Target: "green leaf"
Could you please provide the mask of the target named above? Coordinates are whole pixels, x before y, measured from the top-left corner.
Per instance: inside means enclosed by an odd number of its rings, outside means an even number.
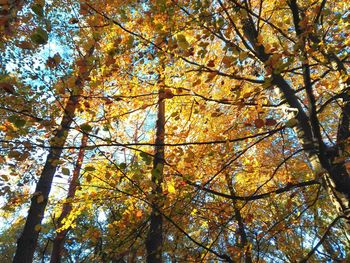
[[[134,37],[133,36],[129,36],[127,43],[126,43],[128,48],[132,48],[134,45]]]
[[[157,168],[156,169],[152,169],[151,173],[153,177],[158,178],[161,174],[161,170]]]
[[[21,127],[25,126],[26,122],[25,120],[19,118],[18,116],[13,115],[9,117],[8,120],[9,121],[14,124],[17,128],[21,128]]]
[[[46,44],[48,41],[48,35],[46,31],[41,28],[38,28],[30,37],[31,40],[36,44]]]
[[[120,169],[124,170],[126,167],[126,163],[120,163],[119,166]]]
[[[62,168],[61,171],[62,169],[62,174],[67,175],[71,174],[70,173],[70,170],[67,168]]]
[[[92,178],[91,174],[87,174],[86,179],[87,182],[91,182]]]
[[[96,169],[95,168],[91,166],[87,166],[86,168],[85,166],[85,171],[95,171]]]
[[[296,125],[297,125],[298,122],[297,119],[293,118],[289,120],[288,120],[285,125],[286,125],[286,127],[292,128]]]
[[[80,127],[83,132],[90,132],[92,129],[92,127],[88,124],[82,124]]]
[[[158,163],[156,167],[156,169],[160,170],[158,171],[163,171],[164,165],[162,163]],[[193,155],[193,157],[194,157],[194,156]]]
[[[43,17],[44,13],[43,6],[40,4],[33,4],[31,7],[32,10],[37,16],[42,17]]]
[[[151,164],[152,160],[152,157],[146,153],[145,152],[141,152],[140,155],[140,156],[144,162],[148,165]]]
[[[18,120],[14,122],[14,125],[19,128],[23,127],[24,125],[25,127],[26,121],[22,119],[18,119]]]

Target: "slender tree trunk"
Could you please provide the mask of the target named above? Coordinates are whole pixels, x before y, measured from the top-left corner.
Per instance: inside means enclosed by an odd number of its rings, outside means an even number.
[[[243,250],[244,256],[244,262],[247,263],[252,263],[251,249],[250,249],[244,223],[244,221],[241,215],[240,210],[237,206],[236,201],[232,200],[234,201],[232,201],[236,219],[238,224],[238,228],[240,237],[240,245]],[[229,189],[230,194],[235,197],[235,191],[230,176],[226,172],[225,177],[226,183]]]
[[[66,141],[71,124],[75,115],[75,111],[78,105],[81,92],[82,92],[83,83],[90,73],[90,69],[80,73],[75,82],[76,87],[73,89],[65,107],[61,123],[50,142],[50,149],[44,167],[42,171],[33,196],[31,202],[28,214],[24,228],[17,242],[17,247],[13,261],[13,263],[30,263],[33,261],[34,253],[36,248],[42,220],[44,216],[45,209],[47,205],[53,179],[55,173],[63,150],[63,147]],[[94,47],[91,47],[84,58],[84,61],[93,54]]]
[[[74,117],[74,113],[78,103],[78,96],[74,95],[71,95],[67,103],[60,127],[57,130],[55,135],[51,141],[51,147],[44,167],[36,187],[35,193],[32,198],[30,208],[23,231],[17,242],[17,248],[13,262],[16,263],[23,263],[32,262],[40,230],[40,225],[44,216],[44,212],[47,204],[53,178],[56,171],[57,167],[68,133],[71,124]]]
[[[152,210],[150,218],[150,227],[146,241],[147,259],[147,263],[162,263],[162,254],[163,238],[162,234],[163,220],[162,215],[158,212],[161,206],[162,190],[163,175],[164,159],[164,147],[165,125],[165,113],[164,90],[160,88],[159,92],[158,113],[156,127],[155,156],[153,161],[152,180],[154,187],[152,193],[153,197],[152,202]]]
[[[79,151],[77,161],[73,173],[70,183],[68,191],[67,198],[74,198],[76,190],[78,183],[80,172],[84,158],[85,148],[87,144],[88,136],[87,134],[83,134],[81,143],[81,147]],[[56,236],[53,242],[53,246],[50,263],[59,263],[60,261],[64,246],[65,238],[70,228],[66,228],[66,229],[59,231]],[[57,223],[57,227],[60,228],[63,226],[62,221],[65,218],[69,215],[72,209],[72,206],[70,202],[63,203],[63,205],[61,214],[58,219]]]

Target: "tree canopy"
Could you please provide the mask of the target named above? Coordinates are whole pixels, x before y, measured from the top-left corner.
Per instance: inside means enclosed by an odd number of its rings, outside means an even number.
[[[350,80],[349,76],[350,16],[348,1],[306,0],[165,0],[133,1],[100,0],[90,1],[62,0],[0,0],[0,206],[0,242],[1,262],[25,263],[30,262],[148,262],[350,262]]]

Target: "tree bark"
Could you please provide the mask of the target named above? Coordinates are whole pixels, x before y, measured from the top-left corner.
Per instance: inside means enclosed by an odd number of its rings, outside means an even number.
[[[165,126],[165,113],[164,90],[160,88],[159,92],[158,113],[156,127],[155,154],[153,162],[152,179],[153,184],[154,182],[154,187],[152,191],[152,211],[150,217],[150,228],[147,237],[146,241],[147,259],[147,263],[162,263],[163,229],[163,220],[162,215],[158,212],[161,207],[163,174],[164,160],[164,148]]]
[[[66,104],[60,126],[56,130],[55,134],[50,141],[50,147],[48,155],[32,198],[28,214],[24,228],[17,242],[17,246],[14,258],[12,263],[29,263],[33,261],[34,254],[37,244],[41,224],[48,201],[49,194],[51,189],[53,178],[57,168],[59,160],[63,151],[63,147],[66,141],[71,124],[75,116],[75,112],[79,102],[80,95],[83,89],[83,83],[90,73],[90,71],[83,71],[75,82],[76,87],[72,92]],[[92,46],[84,57],[84,60],[91,56],[94,50]]]
[[[75,95],[71,95],[68,100],[60,126],[57,130],[55,135],[51,141],[51,147],[48,154],[45,165],[43,169],[35,190],[35,193],[31,199],[31,203],[25,225],[20,237],[17,242],[17,247],[13,262],[16,263],[26,263],[32,262],[40,230],[40,225],[44,216],[44,212],[47,204],[53,178],[57,168],[58,164],[68,133],[71,124],[74,117],[74,113],[77,106],[79,97]]]
[[[349,202],[350,194],[350,176],[345,167],[344,162],[340,162],[336,161],[336,158],[342,157],[341,142],[345,141],[349,136],[349,96],[347,93],[343,94],[344,107],[339,120],[339,125],[337,133],[337,145],[335,150],[331,149],[327,147],[322,137],[316,106],[316,100],[314,96],[312,88],[310,68],[307,61],[308,54],[305,49],[306,41],[305,42],[306,34],[300,26],[300,11],[296,0],[291,0],[289,4],[293,17],[296,33],[296,34],[302,42],[301,50],[305,59],[302,64],[304,83],[308,101],[310,123],[313,133],[318,159],[321,165],[326,171],[322,179],[333,203],[340,214],[346,216],[349,221],[350,210]],[[338,68],[337,70],[342,74],[347,74],[345,67],[335,54],[328,55],[324,52],[322,53],[331,61],[335,61]],[[349,89],[349,80],[345,83]]]
[[[326,145],[321,135],[319,121],[317,116],[316,103],[313,95],[310,77],[310,70],[307,63],[303,63],[303,74],[306,93],[309,104],[308,114],[306,113],[294,91],[288,82],[284,79],[282,75],[277,73],[272,73],[272,83],[280,89],[289,105],[299,111],[296,116],[297,124],[294,129],[303,148],[308,157],[311,166],[317,178],[321,178],[324,186],[327,191],[334,206],[339,213],[347,218],[348,222],[348,226],[350,230],[350,176],[345,166],[344,162],[335,161],[342,158],[342,153],[338,145],[335,150]],[[252,19],[249,17],[243,21],[243,30],[249,41],[254,48],[259,59],[266,64],[270,55],[265,53],[264,46],[256,44],[258,33]],[[341,114],[340,123],[338,130],[338,138],[341,131],[341,141],[346,140],[349,136],[349,111],[350,106],[348,94],[344,94],[344,100],[345,104]],[[298,8],[295,0],[290,0],[290,6],[293,14],[294,24],[299,25]],[[340,61],[333,53],[329,57],[334,60],[338,66],[338,70],[343,72],[344,75],[347,71],[343,67],[339,65]],[[296,32],[299,38],[302,33],[300,28],[296,25]],[[349,81],[345,84],[349,86]]]
[[[68,200],[75,197],[76,190],[78,183],[80,172],[84,158],[85,148],[87,144],[88,136],[87,134],[83,134],[81,143],[81,147],[79,151],[76,163],[71,180],[69,186],[67,197]],[[68,227],[58,232],[53,242],[53,246],[50,263],[57,263],[61,262],[61,258],[65,241],[66,236],[71,227]],[[57,224],[58,229],[63,226],[62,222],[64,218],[68,217],[72,209],[71,203],[69,201],[63,204],[63,205],[61,214],[58,219]]]

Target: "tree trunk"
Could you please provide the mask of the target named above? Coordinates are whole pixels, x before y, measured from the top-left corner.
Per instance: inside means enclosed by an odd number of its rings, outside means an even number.
[[[313,146],[316,150],[314,159],[325,171],[322,178],[324,185],[328,192],[331,200],[340,214],[349,217],[350,213],[349,209],[350,187],[350,176],[345,167],[344,162],[336,160],[343,157],[343,151],[341,147],[342,143],[349,137],[349,120],[350,108],[348,91],[342,94],[344,105],[339,121],[339,125],[337,135],[337,142],[336,149],[332,149],[326,146],[322,136],[316,106],[316,100],[313,93],[312,87],[310,67],[307,61],[308,54],[305,48],[306,44],[305,33],[300,26],[300,11],[298,5],[297,0],[291,0],[289,4],[293,17],[296,34],[302,42],[301,50],[305,59],[302,65],[304,84],[308,101],[309,115],[309,120],[313,135],[314,142]],[[343,75],[347,75],[347,71],[344,65],[334,53],[328,54],[324,51],[322,52],[328,61],[334,61],[337,65],[337,70]],[[350,83],[348,79],[345,83],[348,89]]]
[[[40,230],[40,226],[43,218],[45,209],[47,204],[53,178],[57,168],[58,164],[68,133],[71,124],[74,117],[75,110],[78,104],[78,95],[71,95],[68,100],[60,126],[57,130],[55,135],[50,142],[51,147],[48,154],[45,165],[42,171],[41,175],[37,184],[35,192],[31,200],[31,204],[29,210],[25,225],[20,237],[17,242],[17,247],[13,262],[16,263],[26,263],[32,262]]]
[[[237,221],[238,225],[238,229],[240,237],[240,242],[239,247],[242,249],[244,257],[244,262],[247,263],[252,263],[252,258],[251,251],[245,228],[244,221],[241,214],[240,209],[238,208],[235,200],[232,200],[232,203],[235,214],[235,217]],[[234,196],[236,195],[232,182],[232,181],[228,173],[226,173],[225,176],[226,183],[228,188],[231,195]]]
[[[55,134],[50,141],[50,149],[44,167],[42,171],[33,196],[31,202],[28,214],[24,228],[17,242],[17,246],[14,258],[12,263],[31,263],[33,260],[34,254],[37,244],[41,224],[44,214],[52,184],[53,178],[56,171],[71,124],[75,116],[75,112],[78,105],[80,96],[83,90],[83,86],[84,82],[89,75],[91,69],[88,70],[80,71],[80,75],[75,79],[75,85],[65,106],[64,113],[60,125],[56,130]],[[92,46],[83,58],[86,63],[87,59],[93,54],[95,46]]]
[[[272,84],[276,85],[282,92],[288,104],[293,108],[297,109],[298,113],[295,117],[297,121],[297,125],[294,129],[303,148],[308,157],[310,165],[317,178],[321,178],[324,186],[334,206],[340,215],[347,218],[348,228],[350,232],[350,176],[345,166],[344,161],[337,162],[337,159],[342,159],[343,155],[339,145],[349,137],[349,112],[350,104],[348,91],[342,95],[345,103],[339,123],[337,146],[335,150],[326,145],[321,135],[319,121],[317,115],[316,105],[312,90],[308,65],[303,63],[304,84],[309,105],[308,114],[303,108],[290,84],[285,80],[281,74],[272,74]],[[249,17],[243,21],[243,31],[254,48],[259,59],[263,62],[266,63],[270,55],[265,53],[264,46],[257,43],[258,33],[252,19]],[[337,63],[339,72],[346,72],[343,67],[339,65],[339,61],[333,53],[329,57]],[[349,86],[349,80],[346,84],[348,90]],[[296,0],[292,0],[291,3],[296,3]],[[294,22],[298,25],[298,20]],[[293,14],[295,20],[296,14]]]
[[[80,172],[84,158],[85,148],[87,144],[88,136],[87,134],[83,134],[81,143],[81,147],[79,151],[76,164],[73,173],[70,183],[68,191],[67,198],[74,198],[76,190],[78,183]],[[64,246],[65,238],[70,228],[66,228],[59,231],[56,236],[53,242],[53,246],[50,263],[59,263],[60,261]],[[63,225],[61,221],[69,215],[72,209],[71,203],[69,201],[63,204],[63,205],[61,214],[58,219],[57,224],[57,228],[61,228]]]
[[[147,263],[162,263],[162,253],[163,239],[162,232],[163,220],[162,215],[158,212],[161,206],[162,190],[163,175],[164,159],[164,147],[165,125],[165,113],[164,90],[160,88],[159,92],[158,113],[156,127],[155,156],[153,161],[152,180],[154,187],[152,191],[152,211],[150,217],[150,228],[147,237],[146,241],[147,259]]]

